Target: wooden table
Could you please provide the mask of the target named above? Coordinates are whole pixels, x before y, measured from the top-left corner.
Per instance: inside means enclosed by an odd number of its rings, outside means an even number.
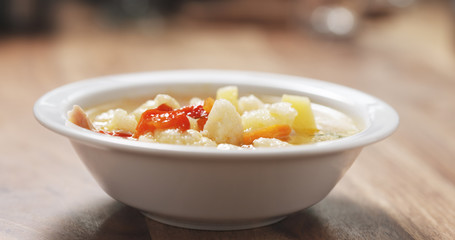
[[[367,20],[356,37],[348,41],[331,41],[293,29],[252,24],[190,24],[178,21],[166,26],[156,24],[154,28],[145,29],[139,25],[133,28],[101,31],[91,23],[90,12],[82,11],[84,22],[68,21],[65,29],[53,34],[35,37],[12,36],[0,39],[0,154],[0,239],[12,240],[25,239],[256,239],[455,239],[455,44],[453,19],[445,3],[421,3],[399,14]],[[274,225],[250,230],[223,232],[200,231],[176,228],[147,219],[135,210],[111,199],[100,189],[79,160],[66,139],[49,131],[38,124],[32,113],[33,103],[44,93],[61,85],[87,78],[117,73],[184,68],[213,68],[264,71],[312,77],[353,87],[381,98],[396,108],[401,118],[399,129],[390,138],[365,148],[344,178],[323,201]]]

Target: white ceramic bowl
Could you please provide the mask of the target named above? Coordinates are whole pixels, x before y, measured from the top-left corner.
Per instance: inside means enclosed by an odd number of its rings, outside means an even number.
[[[42,125],[69,138],[76,151],[90,172],[105,192],[118,201],[140,210],[148,217],[167,224],[188,228],[218,230],[245,229],[271,224],[291,214],[302,210],[322,200],[333,188],[349,168],[363,147],[385,138],[395,130],[399,121],[397,113],[388,105],[379,99],[353,89],[331,83],[299,77],[252,72],[206,70],[186,70],[143,73],[103,77],[77,82],[60,87],[46,94],[37,101],[34,107],[35,116]],[[268,148],[245,151],[224,151],[213,148],[147,143],[128,140],[96,133],[80,128],[69,127],[65,125],[67,113],[74,104],[87,107],[118,99],[166,93],[176,96],[182,95],[203,96],[214,95],[217,88],[228,85],[238,85],[241,95],[246,93],[280,95],[284,93],[308,96],[313,102],[337,109],[351,116],[363,130],[359,133],[342,139],[314,144],[272,149]]]

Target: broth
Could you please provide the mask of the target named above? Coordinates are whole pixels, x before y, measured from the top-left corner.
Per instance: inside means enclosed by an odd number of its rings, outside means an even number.
[[[314,116],[314,120],[318,131],[298,132],[293,130],[287,137],[279,140],[292,145],[309,144],[324,141],[334,140],[352,135],[360,131],[351,118],[342,112],[336,110],[319,104],[311,103],[311,110]],[[114,109],[123,109],[129,114],[130,114],[151,98],[138,98],[136,99],[125,99],[104,104],[99,105],[88,109],[87,114],[89,118],[97,128],[102,129],[101,132],[106,133],[107,131],[102,127],[106,125],[99,121],[101,115],[113,110]],[[281,98],[276,96],[261,96],[260,99],[265,104],[273,104],[281,101]],[[190,98],[178,99],[181,106],[186,106],[189,104]],[[240,144],[241,147],[245,148],[249,148],[251,144]],[[173,143],[166,139],[164,143]],[[176,144],[183,144],[180,142],[176,142]],[[145,140],[140,138],[139,138],[139,140]]]

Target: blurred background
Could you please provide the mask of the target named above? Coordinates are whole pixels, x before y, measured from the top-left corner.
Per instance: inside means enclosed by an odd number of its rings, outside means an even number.
[[[0,0],[0,76],[3,81],[22,79],[25,86],[32,79],[42,88],[42,93],[64,83],[97,76],[129,72],[175,69],[210,68],[262,71],[306,76],[347,85],[378,95],[386,100],[391,96],[401,96],[390,90],[399,86],[409,88],[420,78],[453,78],[455,74],[455,1],[447,0]],[[385,77],[396,85],[383,84]]]
[[[37,79],[41,76],[57,85],[90,77],[127,72],[190,68],[215,68],[265,71],[306,76],[344,84],[387,96],[389,92],[378,89],[384,78],[397,79],[396,84],[409,85],[402,80],[436,74],[451,78],[454,74],[455,64],[455,1],[447,0],[0,0],[0,69],[2,79],[16,79],[20,76]]]
[[[102,75],[130,72],[175,69],[205,68],[235,69],[273,72],[305,76],[352,86],[387,99],[393,92],[386,88],[394,86],[382,84],[386,78],[398,86],[408,87],[419,78],[426,76],[449,78],[455,77],[455,1],[447,0],[0,0],[0,74],[4,81],[24,78],[24,83],[33,79],[46,90],[65,83]],[[47,87],[42,83],[53,83]]]
[[[35,33],[52,30],[61,26],[60,22],[68,19],[62,19],[62,10],[65,14],[76,11],[78,7],[92,8],[93,14],[97,16],[98,20],[111,26],[117,26],[127,23],[140,21],[144,28],[153,26],[145,26],[152,21],[162,20],[174,15],[185,15],[196,19],[208,21],[234,21],[238,23],[248,21],[260,24],[281,24],[292,25],[297,28],[309,28],[319,34],[334,37],[345,37],[354,34],[362,22],[363,18],[380,15],[389,14],[412,6],[418,0],[246,0],[114,0],[1,0],[0,5],[0,24],[2,32],[6,33],[29,32]]]
[[[101,29],[105,27],[118,27],[130,24],[139,25],[145,30],[153,30],[156,26],[156,22],[167,21],[183,16],[191,20],[245,23],[252,23],[268,25],[283,25],[297,29],[310,30],[326,37],[337,38],[346,38],[355,34],[362,25],[366,18],[374,18],[381,16],[399,13],[424,0],[246,0],[108,0],[1,0],[0,5],[0,30],[2,34],[21,33],[40,33],[65,28],[67,21],[79,21],[79,25],[84,23],[81,18],[85,18],[80,11],[91,11],[91,23]],[[439,0],[426,0],[433,3]]]

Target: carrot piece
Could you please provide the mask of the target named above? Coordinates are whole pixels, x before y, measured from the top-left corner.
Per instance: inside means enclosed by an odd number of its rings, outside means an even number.
[[[249,145],[250,143],[251,145],[254,140],[262,137],[265,138],[276,138],[282,140],[289,136],[292,130],[290,126],[288,125],[284,125],[276,124],[278,125],[274,125],[247,132],[243,134],[243,143]]]
[[[198,119],[197,118],[197,123],[199,131],[202,131],[203,130],[206,123],[208,119],[207,117],[202,117]]]
[[[211,113],[210,112],[214,104],[215,100],[213,98],[209,97],[205,99],[203,104],[203,108],[207,113]]]

